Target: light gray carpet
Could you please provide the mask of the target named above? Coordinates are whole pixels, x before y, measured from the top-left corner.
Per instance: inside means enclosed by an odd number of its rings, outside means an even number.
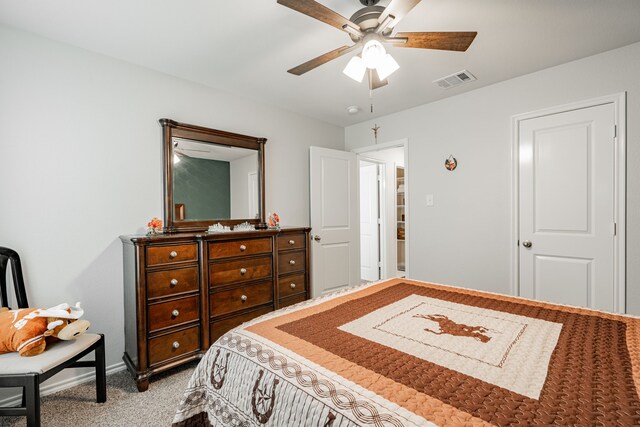
[[[169,371],[152,378],[148,391],[142,393],[138,392],[134,381],[127,370],[107,376],[107,402],[100,404],[95,403],[95,382],[83,384],[42,398],[41,412],[42,426],[47,427],[121,426],[170,426],[180,398],[197,363],[192,362],[184,366]],[[0,426],[6,427],[26,426],[26,417],[0,417]]]

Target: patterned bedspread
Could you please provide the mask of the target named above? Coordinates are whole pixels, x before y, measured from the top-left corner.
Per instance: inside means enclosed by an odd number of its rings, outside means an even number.
[[[221,426],[307,426],[330,427],[354,426],[509,425],[640,425],[640,319],[631,317],[403,279],[395,279],[351,289],[309,301],[262,316],[230,332],[213,344],[194,372],[174,418],[174,426],[208,425]]]

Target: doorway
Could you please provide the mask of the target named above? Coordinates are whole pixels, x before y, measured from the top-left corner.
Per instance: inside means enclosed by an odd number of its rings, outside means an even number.
[[[514,229],[518,246],[514,259],[514,276],[518,295],[529,298],[608,311],[625,312],[624,271],[624,176],[624,113],[624,96],[615,96],[514,117]]]
[[[360,271],[361,281],[365,282],[397,277],[407,277],[407,239],[408,209],[405,196],[407,190],[406,175],[406,140],[353,150],[358,153],[359,177],[360,225]]]
[[[410,271],[408,238],[410,234],[409,221],[409,198],[403,195],[409,193],[408,170],[405,166],[408,160],[408,141],[404,139],[388,143],[346,151],[311,146],[309,151],[310,201],[310,224],[313,231],[311,242],[311,292],[314,297],[349,286],[353,286],[361,282],[361,259],[359,162],[363,160],[378,165],[378,171],[382,170],[379,203],[378,210],[382,216],[378,233],[379,251],[378,258],[382,264],[378,273],[380,279],[408,276]],[[376,153],[390,148],[399,148],[396,161],[377,158],[389,153]],[[404,187],[397,181],[397,166],[404,169]],[[405,236],[405,240],[397,239],[398,235]],[[404,206],[399,206],[398,199],[403,201]]]

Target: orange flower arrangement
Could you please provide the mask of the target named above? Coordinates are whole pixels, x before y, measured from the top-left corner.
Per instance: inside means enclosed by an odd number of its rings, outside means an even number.
[[[153,217],[147,224],[148,229],[147,231],[147,235],[151,235],[158,234],[162,233],[162,229],[163,225],[162,220],[156,217]]]
[[[278,228],[280,220],[278,215],[275,212],[270,215],[269,216],[267,222],[268,227],[274,228]]]

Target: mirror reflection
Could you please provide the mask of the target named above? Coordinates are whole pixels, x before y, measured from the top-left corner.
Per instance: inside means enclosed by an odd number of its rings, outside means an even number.
[[[173,145],[173,197],[176,221],[247,219],[259,218],[259,159],[257,150],[221,145],[174,137],[172,141]]]

